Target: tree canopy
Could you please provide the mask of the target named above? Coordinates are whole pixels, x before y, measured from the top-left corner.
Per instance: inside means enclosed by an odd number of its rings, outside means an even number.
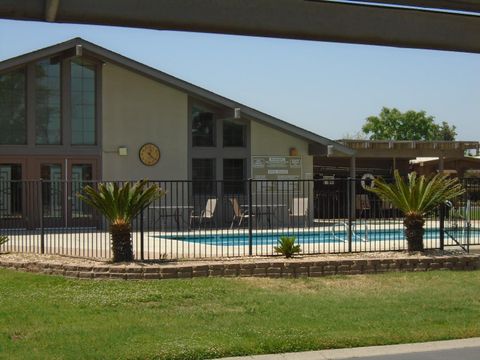
[[[410,110],[403,113],[395,108],[391,108],[383,107],[379,116],[371,116],[367,118],[365,123],[362,128],[363,132],[368,135],[370,140],[425,140],[429,141],[436,140],[455,140],[456,134],[456,127],[444,121],[440,124],[436,124],[434,116],[428,116],[425,111],[416,111]]]

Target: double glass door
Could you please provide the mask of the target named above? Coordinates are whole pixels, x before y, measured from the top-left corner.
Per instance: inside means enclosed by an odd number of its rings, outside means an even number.
[[[51,227],[63,227],[94,226],[96,221],[92,209],[82,202],[77,196],[87,184],[91,184],[96,177],[96,164],[92,161],[87,161],[64,159],[50,159],[47,161],[39,161],[38,166],[39,176],[42,180],[41,191],[41,203],[44,226]]]

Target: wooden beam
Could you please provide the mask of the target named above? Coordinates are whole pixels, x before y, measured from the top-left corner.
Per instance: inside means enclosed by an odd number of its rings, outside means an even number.
[[[60,1],[61,0],[46,0],[45,3],[45,20],[48,22],[54,22],[56,19],[56,17]]]

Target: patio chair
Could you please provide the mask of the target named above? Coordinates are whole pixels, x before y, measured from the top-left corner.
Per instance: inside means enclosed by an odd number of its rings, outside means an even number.
[[[309,209],[309,199],[307,198],[293,198],[292,201],[292,207],[288,209],[290,223],[292,218],[299,218],[308,219]]]
[[[356,211],[359,212],[359,217],[362,217],[362,214],[366,213],[371,210],[371,206],[368,194],[357,194],[355,197],[355,203]]]
[[[248,210],[243,210],[240,206],[238,202],[237,198],[234,197],[229,199],[231,203],[233,211],[233,216],[231,224],[230,229],[232,229],[235,222],[236,221],[238,221],[238,226],[240,227],[244,219],[249,219],[251,216],[252,218],[256,215],[252,214],[249,214]]]
[[[197,220],[200,227],[204,222],[209,221],[214,223],[212,224],[216,224],[214,213],[215,215],[215,212],[217,203],[217,199],[215,198],[209,198],[206,203],[205,208],[199,214],[195,214],[195,212],[193,209],[190,218],[190,226],[191,228],[195,220]]]

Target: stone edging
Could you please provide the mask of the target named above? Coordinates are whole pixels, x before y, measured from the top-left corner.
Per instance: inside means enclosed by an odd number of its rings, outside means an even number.
[[[130,265],[126,266],[118,265],[72,265],[33,261],[28,262],[24,261],[0,260],[0,268],[14,269],[21,271],[63,276],[71,278],[96,279],[160,279],[206,277],[235,277],[239,276],[248,277],[315,277],[331,275],[347,275],[405,271],[452,270],[471,270],[480,269],[480,255],[457,255],[451,256],[416,258],[411,257],[388,259],[327,260],[321,261],[302,260],[279,262],[271,262],[263,260],[256,263],[235,262],[221,263],[215,263],[204,265]]]

